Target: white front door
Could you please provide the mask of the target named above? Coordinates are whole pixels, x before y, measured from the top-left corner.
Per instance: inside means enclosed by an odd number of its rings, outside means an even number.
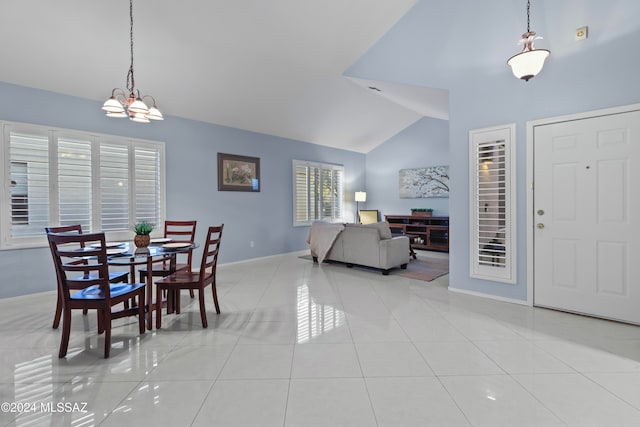
[[[534,129],[534,305],[553,308],[640,324],[640,111],[632,111],[533,127]]]

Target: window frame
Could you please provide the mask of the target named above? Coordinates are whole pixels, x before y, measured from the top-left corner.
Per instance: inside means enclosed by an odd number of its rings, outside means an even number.
[[[12,235],[12,222],[10,176],[12,159],[10,149],[11,133],[24,133],[46,137],[48,142],[48,164],[49,170],[48,197],[48,226],[57,226],[60,222],[59,177],[58,149],[60,140],[89,142],[91,150],[91,198],[90,220],[92,229],[82,231],[89,232],[101,231],[100,182],[100,144],[120,145],[128,148],[128,177],[129,181],[128,204],[128,227],[105,233],[108,239],[131,240],[131,226],[136,220],[136,149],[148,149],[157,151],[158,157],[158,223],[164,222],[166,211],[166,151],[164,142],[147,140],[61,128],[24,123],[5,121],[0,121],[0,198],[0,250],[30,248],[46,246],[47,242],[43,226],[41,234],[33,234],[23,237]]]
[[[321,220],[337,223],[344,222],[345,194],[345,169],[344,165],[298,160],[293,159],[292,162],[292,211],[293,227],[310,226],[314,221]],[[339,200],[339,207],[340,217],[335,216],[336,209],[334,205],[331,210],[332,213],[331,218],[324,217],[312,218],[308,215],[307,220],[297,220],[297,207],[298,195],[296,167],[314,168],[319,170],[319,176],[322,184],[323,171],[339,171],[341,174],[341,182],[338,183],[340,195]],[[318,206],[317,211],[321,214],[324,209],[322,196],[315,199]],[[309,206],[308,202],[312,195],[307,182],[306,196],[307,204],[307,213],[309,214]]]

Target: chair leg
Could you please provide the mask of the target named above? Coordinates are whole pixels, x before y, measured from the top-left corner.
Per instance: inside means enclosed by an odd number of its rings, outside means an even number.
[[[160,286],[156,285],[156,305],[155,309],[156,315],[156,329],[161,329],[161,322],[162,300],[162,289]],[[149,301],[150,310],[153,309],[152,305],[153,305],[151,301]]]
[[[71,310],[67,308],[63,308],[63,328],[61,342],[59,352],[59,358],[63,358],[66,356],[68,348],[70,333],[71,314]]]
[[[140,334],[144,334],[146,332],[145,305],[145,292],[143,287],[143,291],[139,293],[138,302],[138,310],[139,326],[139,330]]]
[[[180,295],[181,291],[182,290],[179,289],[175,290],[173,296],[174,310],[176,314],[180,314]],[[193,288],[189,290],[193,293]]]
[[[104,311],[103,320],[104,324],[105,334],[104,359],[109,358],[111,345],[111,308],[107,307]]]
[[[58,291],[56,307],[54,317],[53,325],[53,329],[57,329],[59,326],[60,321],[62,313],[62,297]]]
[[[194,290],[193,289],[189,289],[190,297],[193,299],[195,296]]]
[[[214,280],[212,284],[211,283],[213,298],[217,314],[220,314],[220,310],[217,296],[217,292],[215,280]]]
[[[206,311],[204,297],[204,289],[200,288],[198,293],[199,299],[200,311],[203,328],[207,328],[208,324],[206,315]]]

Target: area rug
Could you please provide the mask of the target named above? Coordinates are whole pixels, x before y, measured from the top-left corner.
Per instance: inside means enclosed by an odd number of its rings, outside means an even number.
[[[399,268],[395,268],[390,271],[390,275],[395,275],[428,282],[449,273],[449,263],[448,259],[441,259],[425,257],[420,257],[416,260],[411,259],[405,270]],[[299,258],[312,261],[311,255],[304,255],[299,257]],[[335,262],[334,264],[343,264]]]

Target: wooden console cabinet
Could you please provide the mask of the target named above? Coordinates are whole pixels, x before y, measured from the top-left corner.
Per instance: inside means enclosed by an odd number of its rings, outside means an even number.
[[[399,232],[410,235],[412,248],[448,252],[449,250],[449,217],[431,217],[412,215],[385,215],[385,220],[388,222],[392,232]]]

